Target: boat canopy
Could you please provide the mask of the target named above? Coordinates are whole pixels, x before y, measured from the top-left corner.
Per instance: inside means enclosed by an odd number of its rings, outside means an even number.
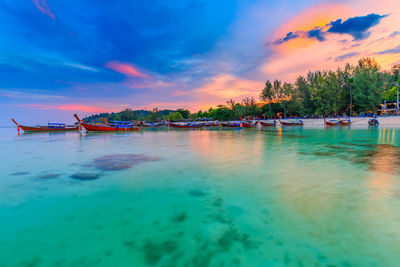
[[[65,128],[66,126],[66,124],[64,123],[48,123],[48,127],[51,128]]]
[[[119,124],[126,124],[130,125],[131,124],[135,124],[133,122],[127,121],[111,121],[108,123]]]

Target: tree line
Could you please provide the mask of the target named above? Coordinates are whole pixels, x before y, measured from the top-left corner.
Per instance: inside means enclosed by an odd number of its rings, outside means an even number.
[[[390,71],[386,71],[372,58],[362,58],[354,65],[347,63],[343,68],[339,68],[335,71],[318,70],[309,72],[306,76],[298,76],[293,83],[277,79],[273,81],[267,80],[259,95],[263,103],[258,103],[254,97],[247,97],[238,102],[232,99],[206,111],[200,111],[193,113],[186,109],[170,110],[161,110],[155,109],[148,111],[127,109],[118,113],[104,113],[84,118],[88,121],[99,122],[104,117],[110,120],[144,120],[152,122],[164,119],[172,121],[205,119],[209,118],[223,120],[236,120],[240,118],[251,117],[304,116],[356,115],[370,112],[375,113],[384,100],[395,101],[397,97],[396,81],[399,82],[400,64],[394,65]]]
[[[376,112],[383,100],[391,101],[395,101],[397,97],[397,89],[394,82],[399,82],[399,78],[400,64],[394,65],[390,71],[382,70],[381,66],[372,58],[362,58],[354,65],[347,63],[344,68],[339,68],[335,71],[311,71],[305,76],[298,76],[293,83],[282,81],[277,79],[273,81],[267,80],[260,94],[260,99],[268,104],[261,105],[257,105],[254,98],[244,98],[241,103],[236,103],[231,99],[224,105],[220,105],[215,109],[211,108],[206,112],[198,112],[198,116],[207,116],[218,119],[224,120],[235,119],[248,116],[258,117],[262,116],[269,117],[276,117],[278,114],[282,116],[314,116],[347,115],[357,115],[361,113]]]

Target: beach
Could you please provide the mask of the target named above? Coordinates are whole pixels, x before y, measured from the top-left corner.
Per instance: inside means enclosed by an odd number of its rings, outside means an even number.
[[[377,117],[380,126],[389,126],[387,127],[394,126],[400,126],[400,116],[390,116],[386,117]],[[304,118],[306,119],[302,119],[304,123],[304,126],[324,126],[324,119],[322,118],[316,118],[318,119],[310,118]],[[351,117],[352,126],[368,126],[368,120],[372,118],[370,117]],[[346,120],[349,117],[345,117]],[[328,119],[327,120],[331,119],[331,118],[326,118]],[[332,119],[336,119],[338,118],[333,118]]]

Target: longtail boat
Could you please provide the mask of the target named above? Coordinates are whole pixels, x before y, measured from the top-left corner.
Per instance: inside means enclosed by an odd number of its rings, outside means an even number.
[[[340,125],[340,120],[326,120],[324,117],[324,124],[327,126],[335,126]]]
[[[378,122],[377,118],[371,118],[373,119],[369,119],[368,124],[370,126],[378,126],[379,124],[379,120]]]
[[[262,126],[267,127],[276,126],[276,120],[272,121],[266,121],[260,120],[261,127]]]
[[[139,124],[143,127],[150,128],[156,127],[160,127],[163,125],[160,123],[150,123],[142,122]]]
[[[27,126],[18,124],[12,117],[12,121],[17,125],[18,132],[21,128],[24,132],[51,132],[70,131],[77,131],[78,127],[74,125],[67,125],[64,123],[50,123],[49,122],[47,126]]]
[[[217,121],[205,121],[207,122],[203,122],[204,127],[216,127],[220,126],[220,123]]]
[[[340,126],[341,125],[347,126],[351,124],[351,120],[349,119],[341,120],[339,119]]]
[[[279,122],[284,126],[303,126],[303,122],[302,120],[294,121],[281,121],[279,118]]]
[[[200,128],[204,127],[203,124],[186,123],[181,123],[183,124],[170,122],[169,121],[168,126],[175,128],[179,128],[190,129]]]
[[[245,128],[255,128],[257,127],[257,123],[254,123],[256,124],[250,122],[242,121],[242,127]]]
[[[240,122],[232,121],[234,122],[221,122],[221,126],[223,127],[234,128],[239,128],[237,127],[241,128],[242,127]]]
[[[111,123],[109,123],[104,119],[105,120],[105,124],[99,125],[90,124],[86,123],[77,116],[77,114],[74,114],[74,116],[78,121],[79,123],[86,131],[91,132],[101,132],[122,131],[137,131],[141,128],[133,124],[130,125],[126,124],[116,124],[115,122]]]

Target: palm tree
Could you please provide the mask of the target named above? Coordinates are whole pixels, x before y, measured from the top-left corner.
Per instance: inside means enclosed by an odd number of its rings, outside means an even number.
[[[272,83],[268,80],[267,80],[265,84],[265,86],[262,90],[260,94],[260,99],[263,101],[268,101],[269,107],[269,111],[271,117],[272,114],[271,107],[270,103],[272,99],[274,93],[272,89],[273,89]]]
[[[232,111],[234,108],[236,103],[235,100],[231,99],[228,101],[227,102],[228,106],[231,107]]]

